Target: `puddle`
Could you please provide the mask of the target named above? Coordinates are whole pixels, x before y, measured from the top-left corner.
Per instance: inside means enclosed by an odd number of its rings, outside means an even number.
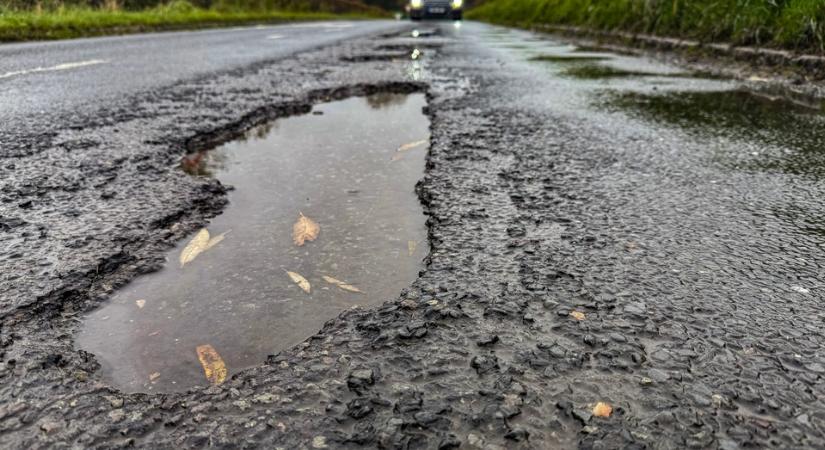
[[[192,235],[168,253],[164,270],[140,277],[114,294],[104,306],[88,315],[77,338],[78,347],[95,354],[102,366],[101,374],[109,384],[128,392],[170,392],[209,384],[195,348],[209,344],[221,357],[232,374],[265,361],[266,357],[299,343],[319,330],[325,322],[352,306],[371,307],[392,299],[415,280],[428,252],[425,217],[413,187],[423,174],[429,132],[423,94],[403,95],[384,94],[316,105],[312,114],[282,119],[255,129],[242,139],[190,158],[191,172],[212,176],[233,187],[226,210],[207,225],[212,238],[226,233],[221,241],[181,267],[178,260]],[[302,213],[320,226],[318,238],[299,247],[293,242],[293,226]],[[306,294],[286,273],[295,272],[309,280],[312,293]],[[350,292],[323,280],[324,275],[349,283],[364,293]],[[398,148],[412,142],[418,143],[399,153]]]
[[[680,92],[659,95],[654,95],[628,92],[615,95],[608,103],[609,107],[627,110],[646,119],[674,124],[690,132],[716,141],[721,137],[743,144],[725,146],[722,162],[738,169],[779,171],[791,174],[825,176],[825,117],[819,110],[795,103],[781,97],[763,95],[747,90]]]
[[[559,63],[570,62],[602,61],[607,60],[612,58],[602,55],[569,54],[557,55],[545,54],[529,58],[530,61],[553,62]]]
[[[651,72],[627,70],[600,64],[584,64],[566,68],[561,73],[562,75],[575,78],[592,80],[593,79],[601,79],[627,77],[689,77],[693,75],[681,72]]]
[[[402,61],[410,59],[410,52],[400,52],[397,51],[393,52],[389,52],[366,54],[360,54],[358,55],[341,57],[340,60],[346,62],[365,62],[388,61]]]

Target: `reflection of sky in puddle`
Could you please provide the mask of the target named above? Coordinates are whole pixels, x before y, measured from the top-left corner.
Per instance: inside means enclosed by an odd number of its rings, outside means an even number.
[[[212,236],[231,230],[224,240],[181,269],[177,260],[188,239],[169,252],[166,269],[141,277],[122,289],[102,308],[90,314],[78,339],[79,347],[98,356],[105,380],[126,391],[165,392],[207,384],[194,348],[209,343],[219,352],[231,372],[262,363],[268,355],[298,343],[320,329],[323,323],[349,307],[376,305],[396,297],[401,289],[414,282],[427,250],[425,220],[413,186],[422,175],[427,144],[396,154],[400,145],[428,138],[428,121],[421,111],[425,103],[423,95],[381,94],[320,105],[311,114],[279,120],[249,133],[245,138],[204,154],[205,171],[234,187],[227,210],[207,225]],[[300,211],[322,227],[318,239],[298,248],[292,242],[291,231]],[[323,274],[351,283],[364,291],[363,295],[343,291],[323,281]],[[298,272],[312,283],[312,294],[306,294],[287,277],[286,270]]]
[[[740,144],[726,146],[727,151],[718,154],[719,162],[739,169],[777,171],[791,174],[825,176],[825,117],[815,109],[795,104],[780,97],[773,97],[744,90],[669,93],[663,95],[630,93],[618,93],[610,97],[609,105],[652,120],[678,125],[691,133],[700,135],[716,141],[720,136]]]

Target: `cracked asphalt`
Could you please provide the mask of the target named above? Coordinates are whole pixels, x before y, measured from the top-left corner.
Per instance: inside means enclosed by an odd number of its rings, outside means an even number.
[[[748,83],[709,77],[647,57],[611,55],[596,68],[567,60],[577,49],[550,37],[473,23],[422,25],[414,38],[411,24],[384,22],[346,39],[207,67],[93,102],[63,105],[44,115],[2,102],[12,119],[0,124],[0,293],[0,445],[4,448],[360,448],[820,448],[825,446],[823,319],[825,236],[821,149],[822,118],[816,111],[750,90]],[[379,92],[426,92],[432,138],[424,177],[415,187],[427,217],[430,252],[418,280],[378,308],[347,310],[297,347],[276,354],[218,386],[163,395],[123,394],[103,383],[95,356],[77,349],[73,340],[83,317],[131,279],[163,267],[165,252],[224,209],[227,188],[218,181],[186,176],[177,168],[182,155],[228,142],[250,128],[279,117],[309,112],[314,103]],[[597,401],[613,405],[610,418],[592,417]],[[153,39],[190,39],[183,32]],[[423,52],[420,61],[408,57],[416,47]]]

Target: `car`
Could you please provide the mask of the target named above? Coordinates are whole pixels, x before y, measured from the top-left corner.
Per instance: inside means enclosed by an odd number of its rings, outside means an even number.
[[[445,19],[462,20],[463,0],[410,0],[409,5],[409,13],[411,20],[433,19],[438,18]]]

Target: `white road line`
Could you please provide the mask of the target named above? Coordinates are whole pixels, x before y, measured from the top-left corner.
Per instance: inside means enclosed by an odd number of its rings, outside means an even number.
[[[79,62],[65,63],[50,67],[38,67],[31,69],[7,72],[0,74],[0,79],[2,79],[35,73],[68,70],[88,66],[106,63],[108,61],[102,60],[89,60]]]
[[[267,39],[276,40],[274,39],[279,39],[283,38],[283,35],[274,34],[269,36],[268,35]]]
[[[303,23],[301,24],[297,24],[285,25],[285,27],[290,28],[334,28],[351,28],[355,25],[351,23]]]

